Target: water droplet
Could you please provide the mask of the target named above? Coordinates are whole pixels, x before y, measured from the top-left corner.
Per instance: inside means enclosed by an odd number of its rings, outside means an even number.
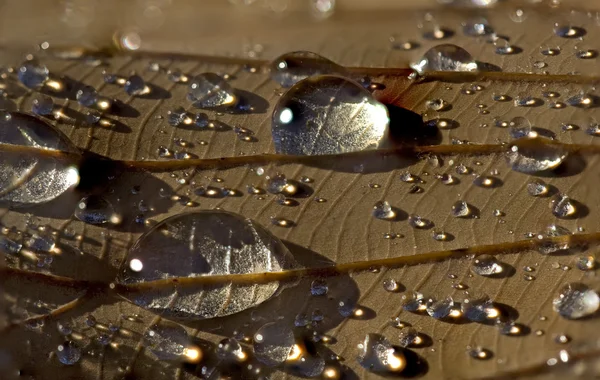
[[[598,51],[593,49],[587,49],[583,50],[578,50],[576,53],[576,57],[580,59],[593,59],[597,57],[598,55]]]
[[[492,188],[497,187],[500,183],[500,182],[497,178],[489,176],[481,175],[476,177],[473,181],[473,184],[480,187],[485,188]]]
[[[279,227],[289,228],[293,226],[294,224],[294,222],[290,220],[283,218],[274,216],[270,218],[272,224]]]
[[[467,202],[463,201],[456,201],[453,205],[451,211],[453,216],[459,218],[465,218],[472,217],[473,215],[473,210],[472,208]]]
[[[393,209],[391,205],[386,201],[379,201],[374,205],[373,210],[373,216],[379,219],[386,220],[391,220],[395,218],[396,217],[396,213]]]
[[[516,97],[514,101],[514,105],[517,107],[534,107],[542,104],[542,101],[530,95],[525,94],[521,94]]]
[[[358,355],[357,360],[361,366],[373,372],[390,373],[396,373],[402,371],[406,365],[406,360],[403,354],[396,351],[388,340],[384,337],[378,334],[367,334],[363,342],[358,345]]]
[[[286,188],[288,186],[288,182],[286,176],[282,174],[276,174],[276,175],[268,179],[267,186],[267,191],[270,193],[275,194],[279,194],[283,192]]]
[[[578,27],[569,25],[565,25],[555,24],[554,28],[554,32],[558,37],[567,38],[578,38],[584,36],[586,33],[585,29]]]
[[[409,347],[413,345],[417,345],[419,340],[421,340],[416,329],[412,327],[402,327],[399,333],[399,345],[402,347]]]
[[[214,73],[203,73],[193,78],[190,82],[188,96],[190,100],[194,102],[194,106],[198,108],[212,108],[225,106],[226,107],[235,105],[238,100],[231,85],[222,77]]]
[[[435,177],[440,180],[444,185],[453,185],[458,183],[458,179],[456,178],[450,174],[443,174]]]
[[[554,341],[559,344],[566,344],[570,342],[571,340],[571,339],[568,335],[562,334],[558,334],[560,335],[555,336]]]
[[[315,75],[332,74],[346,75],[346,69],[339,65],[315,53],[304,51],[297,51],[295,52],[287,53],[275,59],[270,65],[270,71],[271,79],[278,83],[283,87],[290,87],[302,80]]]
[[[426,229],[431,227],[432,226],[432,222],[418,215],[411,214],[408,218],[408,222],[411,227],[418,229]]]
[[[577,212],[577,209],[572,199],[567,196],[563,194],[556,194],[550,202],[550,207],[553,215],[559,218],[571,218],[575,216]]]
[[[507,163],[516,171],[529,174],[533,174],[557,168],[563,162],[567,156],[567,152],[563,151],[560,147],[547,142],[541,138],[534,138],[532,139],[522,139],[515,142],[510,148],[506,156]]]
[[[248,357],[240,344],[236,339],[232,338],[225,338],[219,342],[215,350],[216,355],[220,359],[230,363],[237,363],[245,361]]]
[[[450,240],[450,235],[443,231],[438,230],[434,230],[432,233],[432,236],[434,240],[439,241],[446,241]]]
[[[447,297],[441,300],[437,300],[433,298],[428,299],[426,303],[426,310],[428,314],[432,317],[436,319],[443,319],[449,317],[454,308],[455,305],[452,297]]]
[[[120,221],[119,216],[115,214],[113,207],[104,197],[96,195],[91,195],[81,199],[78,203],[74,212],[74,216],[85,223],[92,224],[104,224],[109,222],[117,225]]]
[[[498,320],[497,324],[496,324],[499,329],[500,334],[510,336],[518,336],[522,335],[524,331],[522,326],[512,321],[506,321]]]
[[[518,49],[511,45],[507,39],[498,37],[494,42],[495,49],[495,53],[501,55],[508,55],[515,54],[520,52],[520,49]]]
[[[542,197],[548,195],[550,191],[549,186],[544,182],[540,180],[535,180],[527,184],[527,189],[528,193],[532,196],[538,197]]]
[[[471,20],[467,22],[463,23],[463,33],[468,36],[474,37],[478,37],[492,34],[494,31],[492,27],[488,25],[487,20],[483,19],[479,19],[475,20]]]
[[[584,255],[586,256],[581,256],[577,258],[577,260],[576,264],[577,268],[583,271],[587,271],[595,269],[597,265],[594,256],[588,255]]]
[[[311,286],[311,294],[314,296],[324,296],[327,294],[328,290],[328,285],[326,281],[322,279],[317,279],[312,281]]]
[[[425,301],[424,297],[422,293],[413,291],[414,292],[408,292],[402,295],[401,300],[401,305],[403,309],[407,311],[412,312],[420,311],[425,309]]]
[[[143,343],[159,360],[174,361],[183,360],[186,349],[190,346],[190,339],[186,330],[179,325],[171,322],[163,321],[150,327],[145,333],[143,337]]]
[[[296,84],[281,97],[275,107],[272,118],[272,135],[276,151],[284,154],[307,155],[334,154],[376,148],[383,144],[387,135],[389,120],[388,109],[357,83],[345,78],[326,75],[308,78]]]
[[[430,48],[419,61],[418,61],[410,66],[421,74],[430,71],[455,71],[468,72],[477,71],[478,68],[477,64],[471,55],[464,49],[456,45],[450,44],[443,44]]]
[[[482,322],[488,319],[488,318],[495,310],[493,303],[489,297],[485,294],[471,295],[469,294],[463,301],[461,304],[461,309],[464,316],[469,320],[475,322]]]
[[[600,308],[600,298],[598,294],[587,286],[580,283],[571,283],[564,286],[557,297],[553,301],[553,309],[566,319],[579,319],[593,314]]]
[[[142,284],[157,280],[174,279],[181,277],[191,277],[281,271],[296,264],[284,244],[263,227],[251,220],[229,212],[214,210],[180,214],[161,221],[140,237],[130,250],[116,280],[122,284]],[[263,284],[256,284],[251,286],[227,284],[205,287],[190,286],[185,288],[169,287],[160,290],[148,289],[132,294],[130,300],[139,306],[167,317],[181,319],[205,319],[233,314],[257,305],[270,298],[280,286],[277,282]],[[130,268],[131,260],[140,260],[144,268],[138,272]]]
[[[183,124],[190,124],[191,120],[186,110],[182,107],[178,107],[173,110],[169,110],[167,113],[167,121],[170,125],[175,127],[179,126]]]
[[[150,88],[146,84],[142,77],[138,75],[131,75],[124,84],[124,88],[127,93],[132,96],[137,96],[147,94],[150,92]]]
[[[383,287],[386,291],[391,292],[395,292],[399,291],[400,287],[396,280],[390,278],[383,280]]]
[[[600,137],[600,125],[596,123],[592,123],[586,130],[586,133],[589,135],[596,137]]]
[[[19,67],[17,75],[21,83],[25,86],[32,89],[36,89],[40,87],[49,80],[49,71],[47,67],[36,60],[30,60],[25,62]]]
[[[0,235],[0,252],[2,252],[6,254],[10,254],[15,255],[19,253],[22,247],[22,244],[18,243],[11,239],[5,236]]]
[[[54,102],[52,98],[48,96],[43,95],[38,97],[33,100],[32,108],[32,112],[38,115],[43,116],[48,116],[53,114],[54,106]]]
[[[1,152],[0,157],[1,167],[0,182],[0,201],[8,202],[12,207],[40,204],[54,199],[79,183],[79,172],[75,165],[68,160],[60,161],[50,158],[42,158],[30,154],[14,152]],[[59,131],[54,127],[41,120],[29,115],[17,112],[0,112],[0,143],[71,153],[78,153],[78,149]]]
[[[84,86],[76,92],[76,97],[77,101],[82,105],[86,107],[91,107],[95,106],[98,99],[98,93],[94,87],[88,86]]]
[[[533,132],[531,124],[525,117],[515,117],[509,122],[510,132],[510,136],[514,139],[526,138],[530,138],[537,137],[537,134],[534,130]]]
[[[468,348],[467,352],[472,358],[480,360],[487,360],[492,358],[493,357],[493,353],[489,350],[479,346],[476,347]]]
[[[475,257],[473,264],[471,267],[471,271],[476,274],[482,276],[492,276],[497,275],[503,272],[504,268],[497,260],[494,256],[486,254]]]
[[[456,170],[457,174],[464,175],[470,174],[472,171],[472,169],[468,167],[463,164],[459,164],[456,168]]]
[[[58,359],[62,364],[67,365],[73,365],[77,363],[81,358],[82,354],[81,349],[77,346],[75,342],[71,341],[67,341],[57,346],[56,353]]]
[[[295,339],[292,330],[282,322],[270,322],[259,328],[254,335],[253,342],[254,353],[257,359],[262,363],[268,366],[273,367],[281,364],[285,362],[292,351],[295,343]]]
[[[437,98],[435,99],[427,100],[426,103],[427,108],[434,111],[443,111],[450,107],[449,106],[449,105],[445,100]]]
[[[338,302],[338,311],[341,316],[345,318],[347,318],[353,316],[355,311],[356,305],[351,299],[343,299]]]
[[[554,47],[543,46],[541,47],[540,48],[540,52],[542,55],[549,56],[556,56],[560,54],[561,50],[562,49],[558,46]]]

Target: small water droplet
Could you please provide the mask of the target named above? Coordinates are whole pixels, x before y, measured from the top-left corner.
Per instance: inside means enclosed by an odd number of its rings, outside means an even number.
[[[482,322],[488,319],[494,313],[495,309],[492,301],[486,294],[469,295],[463,301],[461,304],[461,309],[463,314],[468,320],[476,322]]]
[[[312,281],[311,286],[311,295],[316,296],[324,296],[327,294],[328,290],[328,285],[326,281],[322,279],[317,279]]]
[[[32,112],[38,115],[43,116],[48,116],[53,114],[54,106],[54,100],[50,97],[45,95],[41,95],[41,96],[34,99],[32,103]]]
[[[489,25],[485,19],[481,18],[482,19],[470,20],[463,23],[463,33],[468,36],[475,37],[479,37],[489,35],[495,32],[494,31],[493,28]]]
[[[279,194],[283,192],[286,188],[288,185],[288,181],[285,175],[281,174],[277,174],[272,177],[269,178],[267,184],[267,191],[270,193],[275,194]]]
[[[447,297],[441,300],[437,300],[433,298],[428,299],[426,303],[426,310],[428,314],[432,317],[436,319],[443,319],[449,317],[455,306],[454,301],[451,297]]]
[[[594,290],[583,284],[579,283],[571,283],[564,286],[561,290],[558,295],[553,301],[553,309],[563,317],[569,319],[579,319],[593,314],[600,308],[600,297]]]
[[[418,61],[410,66],[421,74],[430,71],[455,71],[468,72],[477,71],[478,68],[477,64],[471,55],[464,49],[456,45],[450,44],[443,44],[430,48],[419,61]]]
[[[468,203],[464,201],[456,201],[453,205],[451,211],[453,216],[459,218],[467,218],[473,216],[473,212],[472,207],[470,207]]]
[[[588,271],[593,270],[595,269],[597,265],[594,256],[590,255],[584,255],[586,256],[581,256],[577,258],[577,260],[576,264],[577,268],[583,271]]]
[[[388,340],[383,336],[376,334],[367,334],[364,340],[358,346],[358,355],[357,360],[361,366],[373,372],[388,373],[396,373],[402,371],[406,365],[406,360],[403,354],[396,351]]]
[[[412,292],[408,292],[402,295],[400,303],[403,309],[407,311],[412,312],[420,311],[425,309],[425,300],[423,294],[419,292],[414,291]]]
[[[96,195],[91,195],[81,199],[78,203],[74,213],[74,216],[85,223],[92,224],[102,224],[109,223],[117,224],[120,222],[120,218],[116,215],[112,206],[104,197]]]
[[[391,220],[395,218],[396,217],[396,213],[393,209],[391,205],[386,201],[379,201],[374,205],[373,210],[373,216],[379,219],[386,220]]]
[[[504,38],[498,37],[494,42],[495,49],[495,53],[501,55],[509,55],[516,54],[520,52],[520,49],[518,49],[510,44],[508,40]]]
[[[578,27],[570,25],[562,25],[558,23],[554,25],[554,32],[558,37],[567,38],[578,38],[584,36],[586,33],[585,29]]]
[[[98,93],[96,89],[90,86],[84,86],[76,92],[76,97],[77,101],[83,106],[88,107],[94,107],[98,100]]]
[[[576,57],[580,59],[593,59],[597,57],[598,57],[598,51],[593,49],[587,49],[583,50],[578,50],[576,53]]]
[[[233,89],[229,83],[222,77],[214,73],[204,73],[194,77],[190,82],[188,97],[193,102],[195,107],[200,108],[205,108],[226,107],[235,105],[238,101]]]
[[[479,346],[476,347],[468,348],[467,352],[469,356],[470,356],[475,359],[480,360],[487,360],[492,358],[493,357],[493,353],[489,350]]]
[[[571,218],[575,216],[578,211],[575,204],[572,199],[567,196],[563,194],[556,194],[550,202],[550,207],[553,215],[559,218]]]
[[[416,329],[412,327],[403,327],[399,332],[399,345],[402,347],[408,347],[419,344],[417,343],[421,340]]]
[[[82,353],[80,349],[75,342],[71,341],[67,341],[57,346],[56,353],[58,359],[62,364],[67,365],[73,365],[77,363],[81,359]]]
[[[161,360],[172,361],[183,360],[186,349],[190,346],[190,339],[186,330],[179,325],[171,322],[162,321],[150,327],[145,333],[143,337],[143,343],[155,356]]]
[[[571,339],[568,335],[562,334],[560,334],[555,336],[554,341],[559,344],[566,344],[570,342],[571,340]]]
[[[560,54],[561,50],[562,49],[558,46],[554,47],[545,46],[541,46],[543,47],[540,47],[540,52],[542,55],[549,56],[556,56]]]
[[[497,260],[494,256],[485,254],[476,257],[473,262],[473,264],[471,267],[471,271],[476,274],[482,276],[492,276],[497,275],[503,272],[504,268]]]
[[[399,291],[400,287],[396,280],[390,278],[383,280],[383,287],[386,291],[391,292],[395,292]]]
[[[146,84],[142,77],[138,75],[131,75],[124,84],[124,88],[127,93],[132,96],[137,96],[147,94],[150,92],[150,88]]]
[[[432,222],[418,215],[411,214],[408,218],[408,222],[411,227],[418,229],[426,229],[431,227],[432,226]]]
[[[47,67],[36,60],[30,60],[23,63],[18,69],[17,75],[21,83],[27,87],[32,89],[36,89],[40,87],[49,80],[49,71]]]
[[[443,111],[449,108],[449,105],[445,100],[438,98],[435,99],[427,100],[426,103],[427,108],[434,111]]]

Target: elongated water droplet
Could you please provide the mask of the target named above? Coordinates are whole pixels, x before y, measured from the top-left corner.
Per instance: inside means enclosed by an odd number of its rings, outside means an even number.
[[[404,356],[401,352],[397,352],[388,340],[384,337],[378,334],[367,334],[363,342],[358,345],[358,355],[357,360],[361,366],[373,372],[386,373],[397,373],[402,371],[406,366],[406,360]]]
[[[524,173],[532,174],[557,168],[566,158],[569,155],[559,147],[550,143],[541,138],[535,138],[533,139],[522,139],[517,141],[510,147],[506,157],[507,162],[513,170]]]
[[[49,80],[49,71],[47,67],[36,60],[30,60],[25,62],[19,67],[17,75],[21,83],[27,87],[32,89],[36,89],[40,87]]]
[[[311,77],[297,83],[281,97],[273,112],[272,121],[272,135],[276,151],[283,154],[308,155],[335,154],[375,148],[385,145],[389,124],[388,109],[357,83],[342,77],[326,75]]]
[[[42,158],[28,153],[8,152],[1,152],[0,157],[0,201],[8,202],[12,207],[34,205],[52,200],[79,183],[79,172],[74,164],[69,164],[68,160],[60,161],[46,157]],[[78,153],[78,149],[57,129],[41,120],[23,113],[13,112],[0,112],[0,143],[72,153]]]
[[[291,353],[295,343],[294,335],[291,329],[282,322],[270,322],[259,328],[254,335],[253,342],[254,353],[257,359],[262,363],[268,366],[273,367],[285,362]]]
[[[503,272],[504,268],[497,260],[494,256],[485,254],[476,257],[473,262],[471,269],[472,272],[478,275],[483,276],[492,276],[497,275]]]
[[[470,72],[479,70],[477,64],[471,55],[464,49],[456,45],[450,44],[442,44],[434,47],[427,51],[421,59],[410,66],[421,74],[430,71],[453,71]]]
[[[220,275],[256,273],[280,271],[295,266],[295,262],[284,245],[262,226],[250,220],[229,212],[215,210],[181,214],[165,219],[139,238],[130,250],[116,280],[122,284],[142,284],[158,280]],[[171,318],[192,319],[203,319],[233,314],[257,305],[273,296],[279,287],[279,282],[249,285],[224,282],[212,285],[201,285],[178,288],[176,284],[154,289],[150,287],[124,295],[137,305]],[[142,264],[132,267],[138,261]]]
[[[62,364],[67,365],[73,365],[77,363],[81,359],[82,353],[80,349],[75,342],[71,341],[67,341],[57,346],[56,353],[58,359]]]
[[[582,283],[571,283],[564,286],[560,291],[558,295],[553,301],[553,307],[555,311],[565,318],[570,319],[579,319],[593,314],[600,308],[600,299],[599,294]]]
[[[230,84],[222,77],[214,73],[203,73],[193,78],[190,82],[188,95],[190,100],[194,102],[194,106],[200,108],[212,108],[225,106],[226,107],[235,105],[238,100]]]
[[[185,350],[190,346],[190,339],[186,330],[179,325],[171,322],[163,321],[150,327],[145,333],[143,337],[143,343],[159,360],[176,361],[184,359]]]
[[[308,51],[297,51],[284,54],[275,59],[270,65],[270,73],[271,79],[278,83],[283,87],[290,87],[302,80],[315,75],[334,74],[346,75],[346,69],[330,60],[319,55]]]

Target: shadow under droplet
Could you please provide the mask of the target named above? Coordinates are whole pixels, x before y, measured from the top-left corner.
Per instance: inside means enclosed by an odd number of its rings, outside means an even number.
[[[440,143],[442,138],[439,128],[435,125],[424,123],[422,117],[418,114],[409,110],[393,105],[386,105],[388,109],[390,120],[390,139],[393,145],[436,145]]]
[[[119,100],[114,100],[113,104],[108,112],[113,115],[126,118],[136,118],[140,116],[140,112],[130,105],[123,102]]]
[[[500,72],[503,70],[498,66],[487,62],[477,61],[476,60],[478,70],[480,71],[491,72]]]

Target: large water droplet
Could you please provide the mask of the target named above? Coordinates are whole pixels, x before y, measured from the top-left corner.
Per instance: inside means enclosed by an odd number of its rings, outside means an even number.
[[[272,134],[276,151],[283,154],[306,155],[334,154],[376,148],[384,144],[388,131],[389,117],[387,108],[356,82],[339,76],[324,75],[308,78],[297,83],[281,97],[273,112],[272,121]]]
[[[79,183],[79,173],[74,164],[69,164],[67,160],[61,161],[48,157],[38,157],[29,153],[9,152],[1,152],[0,157],[0,201],[8,202],[12,207],[34,205],[52,200]],[[77,148],[58,130],[41,120],[23,113],[0,111],[0,143],[40,149],[78,153]]]
[[[367,334],[363,342],[358,345],[358,355],[357,360],[362,367],[374,372],[387,373],[397,373],[402,371],[406,366],[406,360],[404,356],[401,352],[396,351],[389,341],[383,336],[376,334]]]
[[[22,84],[29,88],[34,89],[41,87],[49,78],[49,72],[48,68],[44,65],[35,60],[30,60],[25,62],[19,67],[17,75]]]
[[[327,74],[335,74],[346,75],[347,70],[343,67],[315,53],[307,51],[297,51],[284,54],[273,60],[270,66],[270,75],[272,79],[283,87],[290,87],[298,82],[311,76]]]
[[[554,169],[558,167],[565,159],[569,155],[565,151],[558,146],[545,141],[541,138],[537,138],[529,139],[527,138],[516,141],[510,148],[506,156],[507,163],[511,166],[512,169],[519,172],[531,174]]]
[[[282,322],[270,322],[258,329],[254,335],[253,343],[254,353],[257,359],[265,365],[273,367],[281,364],[285,362],[292,351],[295,343],[294,335],[291,329]]]
[[[598,294],[587,286],[580,283],[571,283],[563,287],[558,295],[553,301],[553,309],[566,319],[579,319],[593,314],[600,308],[600,298]]]
[[[82,353],[80,349],[75,342],[71,341],[67,341],[57,346],[56,353],[58,359],[62,364],[67,365],[73,365],[77,363],[81,359]]]
[[[450,44],[442,44],[429,49],[419,61],[418,61],[410,66],[421,74],[430,71],[457,71],[468,72],[477,71],[478,67],[477,64],[471,55],[464,49],[456,45]]]
[[[187,331],[179,325],[171,322],[162,321],[161,323],[151,326],[145,333],[143,339],[143,343],[159,360],[175,361],[182,360],[187,349],[191,346],[189,337]]]
[[[139,238],[130,250],[117,279],[121,284],[139,284],[158,280],[205,276],[257,273],[281,271],[293,267],[295,262],[286,247],[275,237],[263,227],[251,220],[229,212],[215,210],[181,214],[165,219]],[[137,305],[171,318],[203,319],[233,314],[257,305],[273,296],[279,287],[278,281],[261,284],[233,284],[224,282],[210,285],[189,286],[178,288],[175,284],[171,287],[150,288],[124,295]]]
[[[194,101],[194,106],[200,108],[205,108],[226,107],[235,105],[238,100],[230,84],[222,77],[214,73],[203,73],[193,78],[190,82],[188,95],[190,100]]]

